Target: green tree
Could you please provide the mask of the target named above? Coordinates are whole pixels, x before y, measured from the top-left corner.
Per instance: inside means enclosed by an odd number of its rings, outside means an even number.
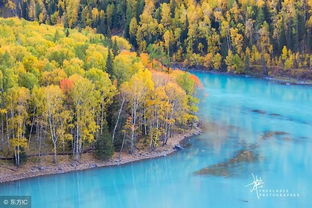
[[[107,58],[106,63],[106,71],[110,76],[112,79],[113,73],[113,59],[111,51],[109,49]]]
[[[102,134],[96,139],[95,146],[95,156],[99,159],[103,160],[107,160],[107,159],[111,158],[114,152],[114,148],[113,146],[111,137],[107,128],[105,128]]]

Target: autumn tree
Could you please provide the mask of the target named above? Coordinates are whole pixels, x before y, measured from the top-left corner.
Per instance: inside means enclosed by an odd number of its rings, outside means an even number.
[[[46,111],[44,112],[44,116],[46,120],[49,133],[52,143],[53,143],[54,161],[56,164],[57,146],[61,139],[63,140],[63,146],[66,140],[70,140],[72,139],[72,135],[67,132],[68,124],[71,118],[71,112],[64,107],[64,95],[62,91],[59,86],[51,85],[49,86],[48,86],[44,89],[46,106]]]
[[[16,88],[12,88],[8,90],[6,98],[6,103],[7,107],[6,107],[8,115],[7,120],[7,133],[10,140],[10,144],[14,152],[15,163],[18,167],[21,161],[20,156],[27,146],[27,139],[25,135],[26,122],[29,115],[27,111],[28,103],[30,96],[28,89],[21,87]]]
[[[139,112],[140,108],[142,108],[144,104],[146,96],[153,90],[154,86],[154,84],[152,80],[152,75],[150,71],[146,70],[139,70],[137,73],[132,76],[130,80],[122,84],[121,89],[122,93],[124,93],[129,104],[130,114],[129,121],[130,119],[130,125],[128,126],[130,134],[130,151],[133,153],[135,150],[135,146],[134,148],[136,137],[136,132],[138,127],[137,124],[139,116]]]
[[[73,142],[73,153],[77,161],[80,157],[81,152],[82,153],[84,143],[90,143],[95,140],[94,133],[98,130],[99,126],[96,123],[96,108],[99,103],[99,92],[95,90],[95,85],[89,80],[78,75],[72,75],[69,79],[73,82],[73,86],[70,92],[70,97],[72,101],[73,114],[74,118],[74,124],[75,126]]]

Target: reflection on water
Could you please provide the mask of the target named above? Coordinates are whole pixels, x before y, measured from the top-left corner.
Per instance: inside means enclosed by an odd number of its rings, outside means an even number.
[[[152,160],[148,160],[123,166],[96,169],[54,176],[40,177],[8,184],[0,185],[0,195],[32,195],[32,208],[68,208],[72,207],[87,208],[107,207],[114,208],[203,208],[209,207],[222,208],[231,207],[235,208],[248,207],[252,208],[275,207],[291,208],[296,207],[312,207],[312,170],[312,87],[302,86],[287,86],[261,80],[233,76],[210,74],[196,72],[204,86],[199,90],[198,94],[201,99],[199,106],[199,113],[204,133],[184,142],[187,148],[173,155]],[[266,189],[286,189],[301,194],[296,198],[280,198],[268,197],[259,199],[246,185],[250,183],[250,178],[252,173],[262,178]]]

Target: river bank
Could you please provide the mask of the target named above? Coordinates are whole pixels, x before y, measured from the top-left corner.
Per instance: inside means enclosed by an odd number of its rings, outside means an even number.
[[[120,153],[116,152],[110,160],[106,161],[102,161],[98,160],[93,157],[92,153],[86,153],[82,155],[80,161],[74,161],[69,158],[69,156],[61,156],[57,164],[52,164],[52,156],[45,156],[44,160],[45,162],[38,163],[32,162],[28,162],[20,167],[18,168],[10,164],[1,164],[0,169],[0,183],[5,183],[35,177],[47,175],[59,174],[90,169],[95,168],[121,165],[144,160],[149,159],[165,156],[169,155],[173,153],[177,150],[175,146],[180,144],[183,140],[187,138],[201,133],[201,129],[199,127],[195,127],[183,133],[177,134],[170,138],[165,146],[161,146],[152,152],[148,151],[138,151],[134,154]]]
[[[312,81],[308,80],[303,80],[286,77],[270,76],[266,75],[252,74],[237,74],[229,72],[225,72],[213,70],[208,71],[197,69],[191,69],[189,70],[196,71],[205,72],[215,74],[221,74],[234,76],[241,77],[248,77],[262,79],[271,81],[279,84],[288,85],[312,85]]]
[[[180,69],[184,71],[196,71],[209,73],[216,74],[233,75],[231,76],[246,77],[258,78],[260,79],[269,80],[280,84],[291,85],[312,85],[312,79],[308,79],[296,78],[291,76],[283,75],[276,73],[271,73],[271,75],[266,75],[262,73],[259,73],[259,71],[255,72],[255,70],[252,70],[248,73],[237,74],[237,73],[230,72],[223,70],[218,70],[210,69],[206,67],[202,66],[191,66],[193,67],[184,66],[181,64],[174,63],[173,65],[172,63],[172,68],[176,69]],[[311,73],[312,75],[312,70]]]

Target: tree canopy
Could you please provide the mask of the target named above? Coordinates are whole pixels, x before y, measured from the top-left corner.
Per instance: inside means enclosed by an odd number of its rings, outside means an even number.
[[[138,148],[154,148],[162,142],[166,143],[174,133],[187,128],[196,120],[194,90],[197,83],[189,73],[177,70],[168,69],[156,60],[143,53],[139,56],[135,53],[129,51],[132,47],[128,41],[121,37],[106,37],[90,28],[82,30],[64,28],[62,25],[51,26],[14,18],[5,19],[0,18],[0,134],[0,154],[7,157],[14,156],[16,166],[21,164],[21,155],[30,154],[41,155],[48,152],[53,153],[55,163],[59,153],[71,153],[77,161],[85,150],[94,150],[95,155],[100,158],[107,159],[123,143],[123,148],[133,153]]]
[[[226,70],[235,73],[261,73],[275,75],[286,73],[287,76],[312,79],[310,69],[312,64],[311,60],[312,40],[312,1],[292,0],[195,0],[125,0],[121,1],[107,0],[55,0],[47,1],[37,0],[19,1],[5,0],[0,9],[0,15],[7,16],[18,16],[26,19],[54,25],[61,24],[69,28],[94,28],[98,32],[112,38],[111,45],[118,44],[120,48],[129,50],[131,46],[121,38],[113,35],[119,34],[129,40],[133,48],[139,52],[149,52],[152,57],[160,60],[163,64],[168,65],[171,61],[190,66],[200,65],[210,69]],[[97,54],[105,49],[90,47],[87,54],[89,58],[89,67],[98,67],[104,69],[106,64],[102,61],[108,53]],[[47,50],[43,47],[41,52],[49,52],[49,59],[59,64],[66,58],[74,56],[65,48],[59,48],[55,46]],[[29,86],[33,85],[37,82],[31,74],[25,73],[20,82],[28,82]],[[55,42],[62,36],[61,31],[56,31],[52,38]],[[70,30],[66,30],[66,37]],[[90,65],[91,61],[94,66]]]

